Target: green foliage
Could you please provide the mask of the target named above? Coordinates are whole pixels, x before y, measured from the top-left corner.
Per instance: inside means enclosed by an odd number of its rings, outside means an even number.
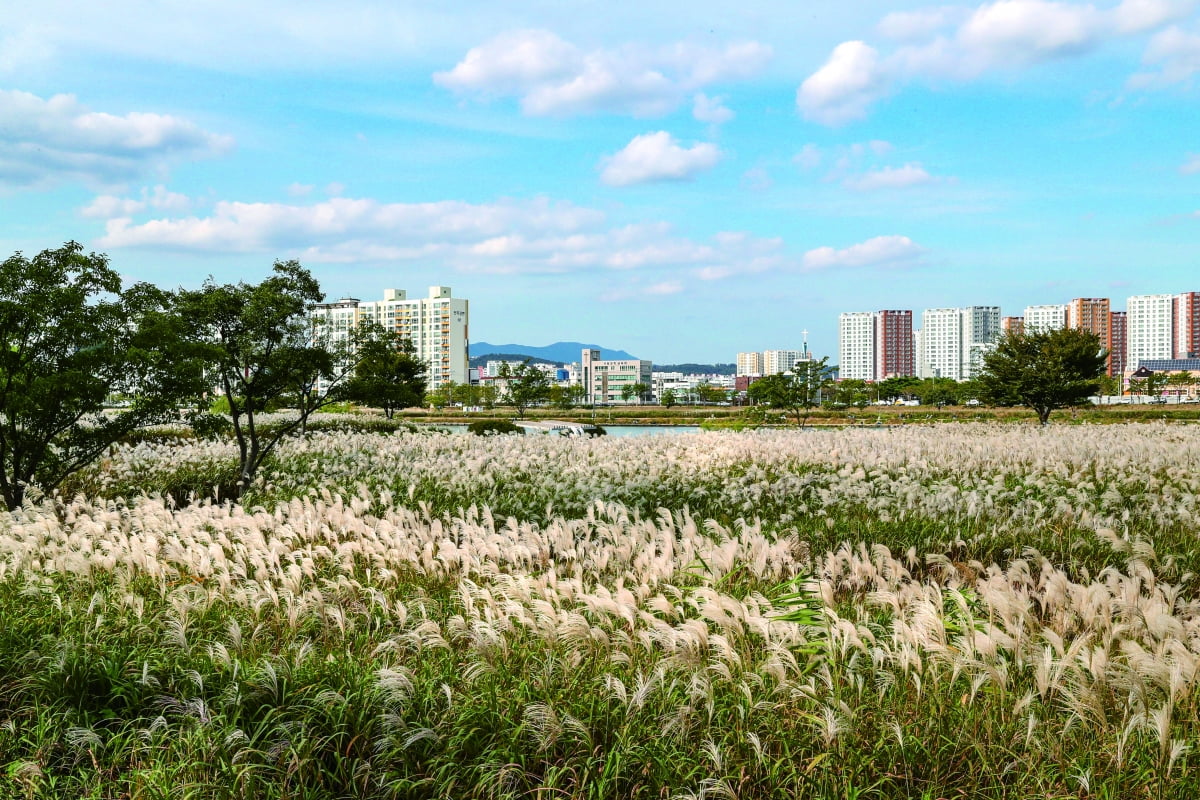
[[[499,377],[506,382],[505,401],[514,407],[520,417],[524,416],[525,410],[531,406],[546,402],[550,396],[550,380],[547,373],[527,360],[513,368],[507,362],[501,365]]]
[[[666,389],[660,398],[660,402],[665,408],[670,408],[677,404],[677,397],[675,391],[672,389]]]
[[[517,425],[507,420],[478,420],[468,424],[468,430],[471,434],[480,435],[524,434],[524,429]]]
[[[761,378],[750,385],[748,395],[752,402],[774,408],[790,411],[796,418],[797,424],[802,424],[802,416],[820,404],[823,396],[833,384],[832,371],[828,364],[828,357],[818,360],[797,362],[791,373],[782,373]]]
[[[1046,425],[1052,410],[1082,403],[1098,392],[1101,375],[1105,372],[1107,354],[1095,334],[1079,329],[1066,328],[1054,330],[1023,333],[1010,331],[1000,338],[994,350],[984,355],[984,369],[978,380],[980,398],[994,405],[1023,405],[1035,410],[1042,425]]]
[[[143,283],[122,290],[121,279],[102,254],[84,254],[81,244],[69,242],[56,250],[46,250],[29,259],[18,252],[0,264],[0,495],[9,511],[19,506],[32,485],[48,493],[134,429],[171,418],[180,402],[198,391],[202,375],[198,363],[183,356],[178,345],[178,318],[172,315],[170,295]],[[129,396],[128,405],[109,413],[103,412],[107,398],[113,393]]]
[[[581,403],[585,395],[584,388],[580,385],[561,386],[556,384],[549,388],[548,398],[550,403],[560,410],[570,410]]]
[[[339,398],[332,392],[357,365],[345,345],[331,345],[328,331],[314,330],[307,309],[324,298],[316,279],[296,261],[276,262],[272,275],[258,284],[241,283],[220,285],[208,280],[200,290],[180,291],[176,305],[192,355],[204,363],[210,380],[216,383],[229,404],[229,414],[239,453],[238,495],[249,487],[262,465],[286,435],[301,428],[313,412]],[[259,427],[256,416],[273,405],[286,403],[296,410],[292,420],[266,432]],[[329,388],[318,392],[318,380],[324,378]]]
[[[387,419],[391,419],[397,410],[420,405],[425,395],[426,381],[424,363],[415,356],[415,348],[409,338],[397,332],[386,330],[376,322],[360,323],[352,332],[352,346],[357,364],[352,374],[341,391],[341,396],[369,407],[381,409]]]

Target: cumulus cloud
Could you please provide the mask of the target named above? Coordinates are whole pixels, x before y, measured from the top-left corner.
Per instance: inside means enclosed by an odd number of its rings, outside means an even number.
[[[849,41],[838,45],[824,65],[816,72],[804,81],[798,90],[796,102],[806,117],[827,125],[838,125],[865,117],[871,105],[888,92],[888,77],[875,49],[861,41]]]
[[[1053,0],[996,0],[969,11],[941,8],[889,14],[879,24],[880,33],[902,45],[887,54],[862,41],[847,41],[837,46],[824,64],[801,84],[796,97],[797,108],[809,120],[834,126],[864,118],[874,104],[901,85],[916,80],[970,80],[988,72],[1010,70],[1087,53],[1114,39],[1151,32],[1189,15],[1195,5],[1194,0],[1126,0],[1108,9]],[[1133,85],[1179,80],[1178,74],[1197,72],[1195,59],[1200,57],[1200,48],[1185,35],[1163,31],[1151,44],[1145,60],[1163,64],[1163,74],[1138,77]]]
[[[15,187],[30,187],[64,181],[82,181],[91,185],[106,186],[127,181],[178,160],[203,158],[220,154],[232,147],[232,139],[204,131],[192,122],[172,116],[145,112],[133,112],[121,115],[90,111],[73,96],[62,94],[45,99],[26,92],[0,90],[0,183]]]
[[[134,216],[149,209],[173,212],[185,212],[191,208],[193,202],[186,195],[171,192],[162,185],[158,185],[151,189],[143,188],[139,197],[135,198],[110,195],[100,195],[80,211],[83,216],[91,218],[110,219]]]
[[[664,131],[658,131],[637,136],[619,152],[604,159],[601,180],[608,185],[623,186],[647,182],[688,180],[698,173],[710,169],[716,165],[721,156],[719,149],[711,143],[698,143],[689,148],[679,145],[672,135]]]
[[[810,250],[803,255],[802,267],[807,271],[892,265],[910,262],[919,258],[925,251],[907,236],[890,235],[876,237],[840,250],[827,246]]]
[[[585,51],[546,30],[507,31],[470,50],[451,70],[435,73],[434,83],[455,92],[486,97],[519,97],[523,112],[532,115],[566,115],[604,111],[654,117],[672,111],[693,91],[712,84],[744,79],[758,73],[771,57],[771,47],[754,42],[736,43],[721,49],[685,43],[656,48],[630,46],[613,50],[600,49]]]
[[[781,239],[757,237],[737,232],[723,232],[702,241],[680,236],[665,222],[610,226],[602,212],[570,204],[541,199],[474,204],[452,201],[386,204],[367,199],[336,198],[309,205],[218,202],[207,216],[162,217],[140,221],[127,216],[110,219],[98,246],[105,248],[150,248],[210,253],[264,253],[316,263],[437,262],[459,271],[503,274],[562,273],[602,270],[634,274],[670,272],[647,281],[665,286],[688,277],[706,279],[786,267],[790,263]]]
[[[1200,34],[1191,33],[1174,26],[1159,33],[1152,38],[1143,56],[1143,63],[1158,69],[1135,73],[1129,80],[1129,87],[1137,89],[1152,89],[1161,88],[1189,81],[1195,74],[1200,73]]]
[[[906,188],[934,182],[935,178],[918,163],[909,163],[899,167],[884,167],[846,178],[843,183],[849,188],[858,191],[869,191]]]
[[[697,93],[694,98],[693,117],[699,121],[718,125],[726,123],[734,118],[734,112],[724,105],[724,97],[709,97],[702,93]]]

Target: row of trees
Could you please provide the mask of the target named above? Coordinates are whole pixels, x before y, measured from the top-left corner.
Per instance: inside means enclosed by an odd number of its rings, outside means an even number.
[[[916,396],[925,405],[951,405],[975,400],[995,406],[1025,406],[1033,409],[1044,426],[1053,410],[1079,404],[1099,392],[1106,365],[1107,353],[1096,335],[1076,328],[1025,333],[1008,332],[998,341],[996,347],[984,357],[983,369],[977,380],[962,382],[945,379],[891,378],[874,384],[853,380],[833,381],[826,359],[797,363],[792,372],[765,377],[751,384],[747,393],[753,402],[792,413],[802,425],[811,410],[822,403],[864,406],[871,402]]]
[[[169,292],[141,282],[126,289],[104,255],[86,254],[78,243],[69,243],[29,258],[17,253],[0,264],[0,494],[9,510],[19,507],[31,486],[48,493],[120,439],[144,425],[184,420],[202,434],[230,429],[239,451],[238,479],[230,494],[240,496],[285,436],[305,426],[313,411],[348,398],[392,412],[424,398],[425,372],[407,341],[374,325],[363,325],[339,339],[311,322],[308,308],[324,299],[317,280],[296,261],[276,262],[271,276],[257,284],[219,284],[209,279],[200,289]],[[291,415],[264,428],[259,415],[278,405],[292,409]],[[228,416],[209,412],[216,392],[226,399]],[[106,401],[115,394],[128,398],[121,408],[105,411]]]

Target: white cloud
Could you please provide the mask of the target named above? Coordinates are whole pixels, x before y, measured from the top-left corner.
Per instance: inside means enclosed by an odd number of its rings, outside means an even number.
[[[931,175],[918,163],[909,163],[899,167],[887,166],[858,175],[848,177],[843,181],[846,187],[857,191],[869,191],[906,188],[934,182],[936,179]]]
[[[1150,32],[1191,13],[1195,0],[1128,0],[1105,10],[1092,5],[1043,0],[996,0],[969,11],[939,8],[889,14],[878,25],[882,35],[905,44],[887,55],[863,41],[846,41],[835,48],[826,63],[804,81],[797,92],[797,107],[806,118],[828,125],[838,125],[865,117],[873,104],[904,83],[916,80],[970,80],[992,71],[1009,71],[1090,52],[1114,39]],[[1136,76],[1131,85],[1142,86],[1160,82],[1175,82],[1199,70],[1200,48],[1184,34],[1171,35],[1160,33],[1147,52],[1147,63],[1163,63],[1163,75]]]
[[[314,186],[310,184],[302,184],[298,182],[294,182],[287,187],[288,194],[293,197],[304,197],[309,195],[313,191]]]
[[[821,164],[823,156],[821,148],[815,144],[811,143],[807,143],[803,147],[793,158],[793,162],[803,169],[808,170],[814,169]]]
[[[905,236],[890,235],[876,237],[840,250],[827,246],[810,250],[803,256],[802,265],[806,271],[814,271],[839,268],[856,268],[891,265],[910,262],[924,254],[924,249]]]
[[[1200,34],[1187,32],[1177,27],[1172,27],[1159,33],[1152,38],[1142,58],[1145,64],[1158,66],[1158,71],[1137,73],[1128,80],[1131,88],[1146,89],[1161,88],[1188,81],[1194,75],[1200,72]]]
[[[837,46],[825,64],[816,72],[804,81],[797,92],[796,102],[805,117],[827,125],[837,125],[865,117],[870,106],[887,93],[888,76],[881,66],[875,49],[860,41],[848,41]]]
[[[601,180],[608,185],[623,186],[647,182],[688,180],[698,173],[710,169],[716,165],[721,156],[719,149],[711,143],[698,143],[689,148],[681,147],[670,133],[663,131],[638,135],[621,151],[604,159]]]
[[[0,185],[27,187],[63,181],[83,181],[92,185],[110,185],[133,179],[147,172],[162,168],[171,161],[208,157],[227,151],[232,145],[232,139],[207,132],[190,122],[173,116],[134,111],[122,116],[86,110],[74,96],[61,94],[45,99],[26,92],[0,90]]]
[[[110,195],[100,195],[80,211],[83,216],[91,218],[110,219],[131,217],[150,209],[174,212],[183,212],[192,208],[192,200],[185,195],[168,191],[164,185],[157,185],[151,190],[143,187],[139,198],[121,197]]]
[[[657,297],[675,294],[683,291],[684,286],[682,282],[677,280],[665,281],[648,286],[644,290],[645,295]]]
[[[647,116],[663,115],[677,107],[689,93],[708,85],[747,78],[759,72],[771,57],[771,47],[754,42],[737,43],[720,49],[684,43],[656,48],[629,46],[614,50],[598,49],[586,52],[546,30],[508,31],[471,50],[449,71],[434,73],[434,83],[453,91],[490,97],[517,96],[527,115],[567,115],[602,111]]]
[[[724,97],[709,97],[702,93],[697,93],[694,98],[693,117],[699,121],[718,125],[726,123],[734,118],[734,113],[723,104]]]
[[[1180,167],[1180,172],[1185,175],[1196,174],[1200,173],[1200,154],[1189,154],[1187,159],[1184,164]]]
[[[460,271],[503,274],[566,273],[586,271],[665,272],[685,273],[657,277],[661,285],[690,275],[704,279],[781,268],[789,263],[781,239],[756,237],[737,232],[722,232],[702,242],[677,235],[666,222],[609,226],[602,212],[545,199],[474,204],[452,201],[406,204],[386,204],[367,199],[337,198],[309,205],[218,202],[208,216],[164,217],[137,222],[127,216],[109,220],[98,248],[150,248],[208,253],[264,253],[316,263],[360,263],[435,262]]]
[[[880,34],[887,38],[900,41],[912,41],[924,39],[954,23],[960,21],[966,13],[964,9],[947,6],[889,13],[880,22],[877,27]]]

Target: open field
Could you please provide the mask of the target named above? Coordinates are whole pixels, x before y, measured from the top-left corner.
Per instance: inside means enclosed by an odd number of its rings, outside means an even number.
[[[1181,425],[963,425],[706,433],[622,440],[320,432],[287,443],[260,486],[239,506],[194,500],[229,479],[231,446],[200,441],[122,446],[71,484],[74,499],[32,504],[0,520],[0,797],[187,798],[497,797],[1190,798],[1198,796],[1200,635],[1200,427]]]

